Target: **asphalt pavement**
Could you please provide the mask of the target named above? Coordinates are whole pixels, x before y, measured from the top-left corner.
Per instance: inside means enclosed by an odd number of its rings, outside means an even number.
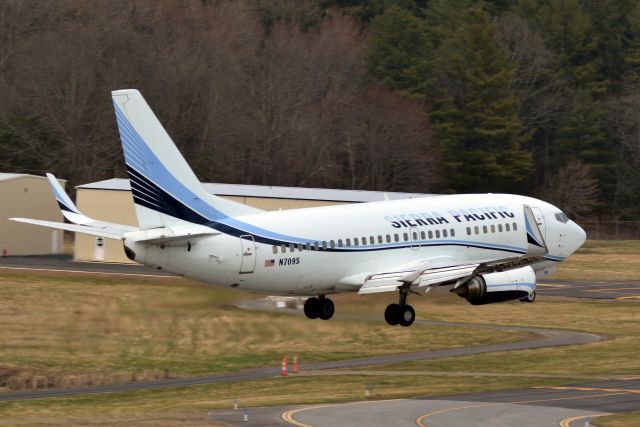
[[[244,410],[217,410],[209,412],[209,416],[215,421],[229,426],[242,425],[278,426],[293,425],[300,427],[348,426],[359,425],[392,427],[413,425],[435,427],[465,426],[470,425],[481,427],[501,426],[505,427],[584,426],[586,420],[610,413],[636,411],[640,409],[640,378],[624,380],[608,381],[562,386],[548,386],[493,392],[472,393],[437,397],[375,401],[367,400],[349,403],[287,407],[251,408],[248,413],[249,423],[244,422]]]

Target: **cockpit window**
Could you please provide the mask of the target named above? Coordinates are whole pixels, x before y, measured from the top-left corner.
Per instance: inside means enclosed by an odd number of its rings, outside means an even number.
[[[562,223],[566,223],[570,220],[569,219],[563,212],[559,212],[555,214],[555,218],[560,222]]]

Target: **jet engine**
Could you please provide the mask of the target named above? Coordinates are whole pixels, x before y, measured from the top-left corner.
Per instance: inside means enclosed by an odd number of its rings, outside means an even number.
[[[466,299],[471,305],[480,305],[506,301],[519,299],[525,301],[533,301],[535,294],[536,279],[534,271],[529,265],[518,269],[475,276],[462,284],[454,287],[451,291]]]

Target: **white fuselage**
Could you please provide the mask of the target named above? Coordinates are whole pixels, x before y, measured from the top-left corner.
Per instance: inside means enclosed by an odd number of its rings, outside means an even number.
[[[531,206],[548,248],[545,260],[532,266],[538,276],[553,270],[553,266],[576,250],[584,241],[584,231],[571,221],[562,222],[557,217],[559,209],[543,201],[523,196],[496,194],[473,194],[440,196],[380,202],[267,212],[232,218],[222,218],[213,224],[219,234],[194,240],[189,246],[162,247],[137,243],[134,238],[125,236],[125,245],[134,251],[136,261],[202,282],[273,295],[315,295],[358,290],[367,276],[380,272],[387,272],[405,264],[434,260],[440,263],[447,259],[457,262],[495,260],[512,257],[528,252],[523,205]]]

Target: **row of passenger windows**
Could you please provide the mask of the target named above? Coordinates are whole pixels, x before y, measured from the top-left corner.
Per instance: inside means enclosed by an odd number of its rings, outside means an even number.
[[[471,227],[466,227],[467,235],[477,234],[476,235],[480,234],[481,230],[483,234],[494,233],[499,232],[499,233],[503,232],[508,232],[512,230],[517,232],[517,225],[515,222],[510,225],[509,223],[504,224],[504,229],[502,224],[498,224],[497,226],[493,224],[489,226],[484,224],[481,228],[478,226],[473,226],[473,231]]]
[[[308,250],[324,250],[337,248],[363,246],[404,241],[405,242],[423,240],[437,238],[435,239],[451,237],[455,237],[455,231],[452,227],[452,229],[422,231],[413,231],[400,234],[396,233],[392,235],[388,234],[384,235],[378,235],[377,238],[373,236],[358,238],[350,238],[326,241],[318,242],[308,242],[304,244],[291,244],[287,245],[273,246],[273,254],[278,253],[278,247],[284,254],[288,248],[290,252]]]

